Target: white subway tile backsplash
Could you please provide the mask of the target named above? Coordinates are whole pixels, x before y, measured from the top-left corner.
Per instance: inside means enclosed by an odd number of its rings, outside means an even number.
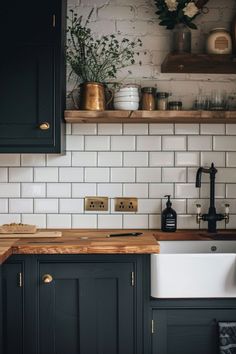
[[[216,176],[217,180],[217,182],[228,183],[235,183],[236,181],[236,168],[218,168],[218,172]]]
[[[147,135],[148,133],[148,124],[124,124],[124,130],[123,134],[126,135]]]
[[[85,167],[85,182],[109,182],[109,168],[91,168],[87,167],[86,169]]]
[[[21,215],[19,214],[0,214],[0,216],[1,224],[18,223],[22,222],[21,221]]]
[[[122,228],[122,215],[98,215],[98,228],[111,229],[117,229]]]
[[[176,153],[175,157],[176,161],[175,165],[178,166],[199,166],[199,153],[197,152],[176,152]]]
[[[71,220],[71,215],[69,214],[47,214],[47,228],[71,228],[72,223]]]
[[[186,150],[186,137],[184,136],[163,136],[162,139],[162,149],[165,151],[181,151]]]
[[[150,135],[169,135],[174,134],[174,125],[172,124],[150,124],[149,127],[149,131]]]
[[[125,152],[124,155],[124,166],[129,167],[148,166],[148,152]]]
[[[110,136],[85,136],[85,150],[90,151],[103,151],[110,150]]]
[[[72,152],[72,166],[90,167],[97,166],[97,152]]]
[[[4,197],[9,198],[20,197],[20,183],[0,183],[0,198]]]
[[[196,222],[196,215],[178,215],[177,224],[177,228],[180,229],[198,229],[199,227],[199,226]],[[206,226],[205,227],[206,229]]]
[[[226,124],[226,134],[229,135],[236,135],[236,125],[234,124]]]
[[[143,215],[139,214],[133,215],[135,214],[129,215],[125,214],[124,216],[123,214],[123,227],[129,229],[148,229],[148,215]]]
[[[232,183],[233,184],[227,184],[226,187],[226,197],[229,198],[236,198],[236,183]],[[236,180],[234,181],[236,182]]]
[[[199,133],[199,124],[175,124],[175,134],[177,135],[181,134],[182,135],[198,135]]]
[[[135,169],[133,168],[111,168],[111,182],[116,182],[120,183],[125,182],[135,182]]]
[[[36,225],[37,228],[45,228],[47,227],[46,220],[46,214],[22,214],[22,223],[27,224],[31,224]]]
[[[96,184],[90,183],[72,183],[72,197],[75,198],[83,198],[86,196],[95,196],[97,195],[96,190]]]
[[[122,133],[122,124],[98,124],[98,135],[121,135]]]
[[[58,182],[59,175],[58,168],[54,167],[45,167],[43,168],[34,168],[34,182]],[[26,180],[25,182],[27,182]]]
[[[22,154],[21,157],[21,166],[30,166],[34,167],[39,166],[41,167],[46,165],[46,158],[45,154]]]
[[[128,184],[124,184],[123,187],[123,196],[126,197],[131,197],[144,198],[148,198],[148,183],[130,183]]]
[[[71,196],[71,184],[69,183],[48,183],[47,186],[47,197],[52,198],[70,198]]]
[[[229,167],[236,167],[236,152],[230,152],[226,153],[226,166]],[[219,152],[218,153],[219,155]]]
[[[84,169],[83,168],[69,167],[71,168],[66,167],[64,168],[59,168],[59,182],[83,182]]]
[[[137,168],[137,182],[145,182],[149,183],[160,182],[161,180],[161,168]]]
[[[58,213],[58,199],[48,199],[50,198],[45,199],[41,198],[43,199],[35,199],[34,202],[34,213],[40,214],[47,213]]]
[[[9,212],[12,213],[33,213],[33,199],[9,199]]]
[[[224,167],[225,165],[225,153],[223,152],[202,152],[201,155],[201,166],[210,166],[213,161],[215,165],[217,167]]]
[[[162,182],[186,182],[186,168],[163,168],[162,171]]]
[[[198,198],[199,196],[199,189],[195,187],[195,184],[176,184],[175,187],[175,197],[178,198]]]
[[[176,214],[186,214],[186,199],[173,199],[172,197],[172,205],[173,209],[178,213]],[[167,200],[168,199],[164,198],[162,200],[162,209],[163,211],[166,207],[166,204]]]
[[[133,136],[111,136],[111,150],[114,151],[134,151],[135,149],[135,137]]]
[[[84,209],[84,199],[60,199],[59,204],[59,213],[70,214],[83,213]]]
[[[33,169],[31,168],[25,168],[11,167],[13,168],[9,168],[9,182],[33,182]]]
[[[212,137],[210,136],[189,136],[188,139],[188,150],[193,151],[205,151],[212,150]]]
[[[122,166],[122,152],[98,152],[98,166],[104,167],[117,166]]]
[[[97,215],[93,215],[89,214],[90,215],[82,214],[78,214],[76,215],[72,215],[72,228],[80,228],[85,229],[90,228],[94,229],[97,228]]]
[[[156,166],[160,167],[165,166],[173,166],[174,164],[174,152],[150,152],[149,154],[150,166]]]
[[[160,229],[161,227],[161,216],[156,214],[152,215],[153,214],[149,214],[149,229]]]
[[[226,190],[225,184],[216,183],[215,188],[215,197],[218,198],[225,198],[225,188]],[[200,193],[200,197],[203,198],[209,198],[210,196],[210,184],[209,182],[207,183],[203,183],[201,184]]]
[[[72,134],[75,135],[96,135],[97,133],[97,124],[72,124]]]
[[[159,136],[138,136],[137,139],[137,150],[140,151],[157,151],[161,150],[161,137]]]
[[[121,197],[122,195],[122,184],[112,183],[107,183],[103,184],[98,184],[97,187],[97,195],[100,196],[106,196],[112,198],[117,197]]]
[[[4,198],[1,198],[0,201],[0,213],[7,213],[9,212],[8,203],[8,199]]]
[[[215,136],[213,139],[213,146],[215,151],[236,151],[236,137],[234,136]]]
[[[138,208],[138,213],[143,214],[160,214],[162,209],[161,208],[161,199],[139,199]]]
[[[8,180],[8,172],[7,168],[0,168],[0,182],[7,182]]]
[[[71,166],[71,152],[66,151],[68,152],[64,155],[60,155],[56,154],[47,155],[47,166],[57,166],[55,167],[62,166]]]
[[[149,184],[149,198],[162,198],[166,195],[170,195],[173,196],[174,194],[174,184],[170,183],[156,183],[152,184],[153,183]]]
[[[26,197],[33,198],[38,198],[45,197],[46,195],[46,184],[44,183],[22,183],[21,186],[21,196],[24,198],[28,198]]]
[[[203,135],[224,135],[225,133],[225,125],[223,124],[201,124],[200,127],[200,133]]]
[[[79,151],[84,150],[84,138],[83,136],[75,135],[68,135],[66,139],[66,147],[67,151]]]
[[[0,166],[4,166],[8,167],[15,166],[20,166],[20,155],[18,154],[0,154]]]

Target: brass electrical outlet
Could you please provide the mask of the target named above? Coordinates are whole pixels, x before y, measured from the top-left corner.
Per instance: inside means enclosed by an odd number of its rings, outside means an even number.
[[[85,211],[108,211],[108,197],[85,197]]]
[[[138,199],[136,198],[115,198],[115,211],[120,212],[137,212],[138,208]]]

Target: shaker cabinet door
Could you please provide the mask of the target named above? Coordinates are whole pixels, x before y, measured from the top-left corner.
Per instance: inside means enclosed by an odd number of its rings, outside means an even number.
[[[134,354],[134,287],[131,286],[130,278],[133,267],[133,263],[87,263],[75,264],[60,263],[52,264],[49,263],[40,265],[39,306],[39,354],[125,354]],[[50,280],[47,284],[47,273],[53,278],[48,278]]]

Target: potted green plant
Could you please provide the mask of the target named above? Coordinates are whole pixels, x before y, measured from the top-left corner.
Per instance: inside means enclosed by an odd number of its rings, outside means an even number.
[[[96,38],[88,26],[90,21],[93,9],[84,22],[82,16],[78,16],[72,9],[68,21],[68,26],[67,57],[67,61],[71,68],[71,72],[76,75],[82,89],[82,109],[101,110],[105,109],[104,98],[104,85],[112,80],[116,79],[118,71],[123,68],[131,65],[135,63],[135,56],[140,54],[136,50],[142,46],[142,42],[140,39],[132,40],[125,38],[118,40],[115,34],[101,36]]]
[[[193,22],[194,19],[203,12],[207,12],[209,10],[204,5],[210,0],[154,0],[157,8],[156,14],[159,15],[160,23],[161,26],[166,26],[166,29],[173,30],[173,51],[178,52],[191,52],[191,32],[189,28],[193,29],[197,29],[197,26]]]

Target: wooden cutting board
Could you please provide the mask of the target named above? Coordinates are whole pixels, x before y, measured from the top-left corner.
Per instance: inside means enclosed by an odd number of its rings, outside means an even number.
[[[12,238],[16,239],[23,238],[53,238],[60,237],[62,236],[62,232],[58,231],[38,231],[38,232],[31,234],[28,233],[24,234],[15,234],[17,233],[11,234],[0,234],[0,239],[7,239]]]

